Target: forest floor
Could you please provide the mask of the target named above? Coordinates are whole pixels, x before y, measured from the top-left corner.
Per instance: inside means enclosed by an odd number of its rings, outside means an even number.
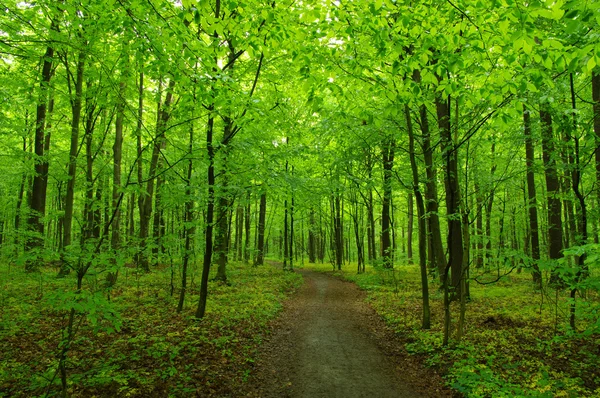
[[[443,383],[443,379],[434,370],[424,367],[417,357],[408,354],[399,338],[375,312],[365,300],[367,294],[354,284],[326,274],[307,270],[299,270],[306,282],[286,303],[282,314],[274,324],[273,333],[260,349],[256,366],[249,381],[251,397],[399,397],[451,397],[452,393]]]

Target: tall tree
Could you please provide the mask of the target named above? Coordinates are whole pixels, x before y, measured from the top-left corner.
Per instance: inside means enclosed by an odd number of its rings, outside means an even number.
[[[394,163],[395,147],[395,140],[392,138],[387,138],[384,142],[382,146],[383,176],[383,188],[382,211],[381,224],[382,222],[381,249],[381,253],[383,261],[383,266],[386,268],[393,268],[392,251],[393,250],[390,237],[391,230],[390,217],[392,190],[391,181],[392,183],[392,172]]]
[[[556,164],[556,157],[551,114],[547,104],[542,104],[540,110],[541,132],[542,138],[543,160],[545,171],[545,175],[548,209],[547,219],[548,221],[548,234],[549,258],[556,261],[562,257],[563,241],[563,230],[561,214],[560,186]],[[550,282],[555,286],[560,286],[562,283],[557,272],[553,270]]]
[[[78,57],[75,76],[75,81],[73,82],[68,60],[65,60],[65,64],[67,73],[67,79],[71,100],[72,119],[71,124],[71,137],[68,167],[68,176],[67,189],[64,207],[65,211],[63,219],[63,240],[62,238],[63,249],[71,245],[74,197],[76,178],[77,157],[79,149],[79,135],[82,106],[83,86],[84,75],[85,55],[84,51],[80,51]],[[70,266],[64,256],[59,274],[63,275],[68,273]],[[74,82],[75,87],[72,86]]]
[[[527,182],[528,211],[529,221],[529,228],[531,240],[531,256],[533,260],[533,282],[538,288],[542,288],[542,276],[538,264],[540,257],[537,206],[534,167],[534,149],[531,130],[530,112],[524,104],[523,111],[523,128],[525,139],[526,152]]]
[[[48,159],[44,157],[46,138],[46,120],[54,56],[54,47],[50,45],[46,49],[45,53],[42,59],[42,65],[39,90],[36,109],[36,115],[34,145],[35,161],[33,182],[29,206],[30,210],[27,223],[32,235],[27,239],[25,247],[27,251],[31,251],[38,250],[43,247],[44,223],[43,219],[46,209],[46,195],[48,180]],[[30,258],[26,263],[25,268],[30,271],[34,269],[37,265],[37,258]],[[51,24],[51,30],[58,30],[57,22],[53,20]]]

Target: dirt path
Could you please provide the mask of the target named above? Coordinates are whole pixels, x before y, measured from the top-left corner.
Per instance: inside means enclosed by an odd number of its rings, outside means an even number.
[[[391,398],[418,397],[450,397],[450,393],[441,387],[440,378],[432,372],[421,368],[414,359],[403,353],[393,335],[364,300],[365,294],[353,284],[325,274],[308,271],[300,271],[305,279],[305,284],[287,304],[283,315],[277,324],[272,338],[264,344],[254,373],[250,382],[252,388],[249,396],[266,397],[354,398],[365,397]]]

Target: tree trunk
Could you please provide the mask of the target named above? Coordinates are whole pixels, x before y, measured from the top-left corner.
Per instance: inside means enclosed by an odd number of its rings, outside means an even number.
[[[121,180],[123,133],[124,115],[126,103],[125,97],[126,81],[125,83],[126,74],[123,70],[119,87],[119,99],[117,104],[115,126],[115,140],[113,146],[113,181],[112,200],[113,216],[111,242],[111,249],[113,250],[115,258],[112,265],[116,266],[116,257],[121,247],[121,210],[118,205],[121,195]],[[116,283],[118,275],[118,269],[107,273],[106,282],[107,287],[112,287]]]
[[[600,74],[593,72],[592,75],[592,89],[593,111],[593,124],[595,148],[594,155],[595,153],[595,166],[596,188],[596,194],[597,208],[600,209]],[[600,230],[598,226],[598,218],[595,222],[595,231]]]
[[[548,207],[548,234],[549,254],[550,260],[556,260],[562,258],[563,240],[563,234],[561,213],[560,186],[556,166],[554,143],[552,124],[552,117],[547,108],[542,108],[540,111],[542,142],[544,164]],[[554,271],[551,275],[551,284],[559,287],[562,283],[558,274]]]
[[[25,193],[25,187],[27,183],[27,173],[24,172],[21,178],[21,181],[17,198],[16,206],[14,223],[14,227],[16,235],[15,242],[17,246],[16,251],[18,252],[21,240],[20,237],[22,234],[20,230],[21,226],[21,217],[23,201]],[[24,157],[27,152],[27,137],[30,136],[29,125],[29,114],[26,110],[25,119],[25,126],[23,138],[22,137],[23,143],[22,149]],[[24,166],[28,163],[24,160]]]
[[[452,278],[451,283],[454,291],[452,296],[456,298],[460,297],[461,291],[461,279],[463,276],[463,259],[464,251],[462,235],[462,220],[460,208],[460,190],[458,176],[457,156],[458,149],[456,147],[451,134],[450,123],[450,109],[449,104],[450,98],[447,102],[441,98],[436,98],[436,106],[446,170],[445,176],[446,194],[446,200],[448,223],[448,247],[449,255],[448,264],[446,271],[450,269]]]
[[[425,209],[424,202],[420,187],[418,168],[415,155],[414,133],[412,123],[409,107],[405,104],[404,109],[409,139],[409,154],[412,173],[413,189],[417,206],[418,225],[419,229],[418,240],[419,260],[422,289],[422,303],[423,307],[422,320],[422,329],[430,329],[431,321],[428,285],[426,248],[427,244],[426,226]]]
[[[58,250],[61,252],[62,262],[59,275],[64,276],[70,272],[70,266],[64,257],[64,249],[71,245],[74,196],[74,192],[76,180],[77,157],[79,148],[79,128],[81,116],[83,88],[83,80],[85,57],[85,53],[79,52],[76,70],[75,92],[71,99],[72,120],[71,125],[71,137],[68,168],[68,178],[66,195],[64,207],[62,247]],[[67,64],[68,81],[70,82],[70,72]],[[71,82],[68,89],[71,91]]]
[[[482,268],[484,255],[483,254],[484,249],[483,232],[483,223],[484,201],[484,195],[481,190],[481,186],[478,184],[476,179],[475,184],[477,213],[476,218],[476,231],[477,237],[476,244],[477,252],[475,262],[475,268]]]
[[[88,241],[92,238],[94,226],[94,213],[93,209],[94,197],[93,159],[92,147],[93,141],[94,119],[94,113],[96,105],[92,102],[90,98],[87,98],[86,103],[85,137],[86,174],[86,188],[84,210],[84,223],[82,237],[82,241]],[[90,92],[91,83],[87,82],[87,91]]]
[[[284,224],[282,240],[283,248],[283,270],[287,270],[288,264],[288,251],[289,247],[288,242],[289,229],[288,224],[288,203],[287,198],[284,201]],[[286,163],[286,171],[287,169],[287,161]]]
[[[377,258],[376,252],[377,253],[375,241],[375,227],[374,206],[373,193],[371,188],[369,186],[368,198],[367,202],[368,222],[367,238],[368,240],[368,249],[369,261],[374,262]],[[372,174],[369,173],[369,180]]]
[[[316,227],[314,210],[315,209],[311,208],[309,214],[309,220],[308,243],[308,249],[309,263],[316,263],[316,252],[317,252],[315,231]]]
[[[534,168],[534,148],[531,131],[530,111],[524,106],[523,111],[524,131],[526,151],[527,183],[528,208],[529,222],[531,256],[533,260],[533,282],[538,289],[542,289],[542,276],[538,264],[540,258],[538,218]]]
[[[407,237],[406,241],[407,249],[407,258],[408,264],[413,264],[413,239],[414,217],[414,204],[413,193],[407,193],[408,201],[408,208]]]
[[[191,182],[193,170],[193,157],[194,127],[192,122],[190,127],[188,151],[188,168],[185,182],[187,187],[185,191],[186,197],[184,219],[184,240],[185,240],[183,257],[182,262],[182,272],[181,289],[177,308],[177,312],[180,313],[183,309],[187,287],[187,275],[189,260],[192,254],[192,245],[195,229],[193,225],[194,220],[193,213],[194,204],[191,189]]]
[[[584,196],[580,189],[581,179],[581,170],[579,140],[577,133],[577,119],[576,98],[573,77],[573,73],[569,74],[572,106],[572,132],[567,128],[567,138],[574,143],[574,167],[572,170],[572,189],[577,199],[578,221],[578,227],[580,234],[580,240],[574,243],[578,245],[584,245],[588,243],[587,220],[587,207]],[[585,263],[586,257],[585,253],[578,257],[577,269],[574,283],[571,289],[570,295],[571,299],[570,316],[570,327],[575,331],[576,299],[576,294],[579,288],[578,284],[588,275],[588,269]]]
[[[229,210],[231,202],[229,197],[228,186],[227,163],[228,147],[221,147],[221,151],[223,156],[223,170],[219,173],[220,177],[219,189],[217,191],[217,197],[216,218],[215,223],[216,227],[214,243],[214,250],[215,262],[217,265],[217,273],[214,280],[223,282],[227,282],[227,275],[226,270],[228,259],[228,232]],[[224,135],[226,136],[233,126],[231,119],[225,120]]]
[[[195,314],[196,318],[203,318],[205,314],[208,289],[208,281],[212,259],[213,241],[213,229],[214,207],[215,193],[214,195],[215,184],[214,161],[213,133],[214,131],[214,103],[208,107],[209,115],[207,126],[206,140],[208,160],[207,177],[208,192],[207,203],[205,229],[205,248],[203,260],[203,265],[201,278],[200,295],[197,309]]]
[[[485,239],[486,237],[485,249],[486,267],[489,267],[492,256],[491,257],[492,249],[491,226],[492,211],[493,209],[493,204],[495,196],[495,187],[491,187],[488,198],[485,207],[486,216],[485,229]],[[497,167],[495,160],[495,143],[492,143],[491,150],[492,166],[490,172],[491,178],[494,178],[495,171]]]
[[[144,271],[149,272],[149,260],[146,251],[148,240],[149,230],[152,213],[152,205],[154,197],[155,180],[157,177],[157,171],[159,164],[159,156],[164,144],[165,140],[166,125],[170,117],[170,108],[173,95],[173,89],[175,84],[175,80],[171,79],[168,88],[164,104],[159,104],[155,138],[148,175],[148,179],[145,193],[139,197],[140,221],[140,246],[138,256],[138,264]]]
[[[244,255],[244,263],[248,263],[250,259],[250,252],[251,230],[251,196],[249,191],[247,195],[247,202],[245,210],[245,217],[244,221],[245,227],[245,234]]]
[[[382,212],[382,216],[381,221],[382,225],[381,244],[381,252],[384,268],[393,268],[392,253],[392,248],[390,236],[390,214],[392,190],[391,184],[392,176],[392,172],[394,159],[395,143],[393,139],[386,139],[382,146],[383,174],[383,189]]]
[[[260,197],[259,212],[258,224],[257,239],[257,246],[256,257],[254,262],[254,266],[263,265],[264,261],[265,237],[266,206],[266,192],[262,192]]]
[[[341,196],[337,191],[334,195],[334,199],[333,203],[334,207],[334,230],[335,264],[338,270],[341,270],[343,262],[344,252],[343,238],[343,234],[341,200]]]
[[[27,239],[25,246],[26,251],[34,252],[35,255],[29,258],[25,265],[26,270],[31,271],[37,267],[39,253],[35,253],[34,251],[43,247],[44,224],[43,219],[45,215],[46,201],[46,192],[48,176],[48,159],[44,157],[45,151],[46,136],[45,132],[50,81],[52,74],[52,63],[54,55],[54,49],[48,46],[43,58],[42,72],[40,84],[40,88],[36,110],[36,119],[34,145],[35,161],[33,182],[31,191],[30,206],[30,210],[27,222],[29,229],[33,232],[33,236]]]
[[[446,263],[439,221],[439,216],[437,186],[436,182],[437,178],[435,168],[433,161],[433,149],[431,145],[431,139],[426,106],[422,105],[420,109],[420,123],[422,134],[422,143],[426,173],[425,194],[425,202],[428,231],[428,236],[430,252],[430,268],[436,271],[442,281]]]
[[[289,246],[290,244],[289,251],[289,268],[288,266],[289,271],[293,271],[294,247],[294,219],[295,203],[294,192],[292,188],[291,196],[290,217],[290,227]],[[292,165],[292,175],[294,168]]]

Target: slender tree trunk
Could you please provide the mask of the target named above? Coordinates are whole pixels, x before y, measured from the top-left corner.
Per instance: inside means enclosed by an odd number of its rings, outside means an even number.
[[[85,54],[80,52],[78,58],[76,70],[75,93],[71,100],[72,119],[71,128],[71,138],[69,156],[67,189],[64,207],[62,247],[59,250],[63,259],[59,275],[67,275],[70,271],[70,267],[64,258],[64,249],[71,245],[74,196],[74,192],[76,180],[77,157],[79,148],[79,128],[81,116],[83,88],[83,81],[85,58]],[[70,82],[70,74],[68,78]]]
[[[407,193],[408,201],[408,205],[407,240],[407,260],[409,264],[413,264],[413,240],[414,218],[414,193]]]
[[[409,107],[405,104],[404,109],[409,139],[409,153],[412,173],[413,187],[413,192],[416,200],[419,232],[418,237],[419,260],[422,290],[422,303],[423,307],[422,320],[422,329],[430,329],[431,325],[431,321],[428,286],[426,245],[427,246],[426,224],[424,200],[420,188],[418,169],[415,153],[414,132]]]
[[[543,158],[545,173],[548,209],[548,232],[549,256],[551,260],[556,260],[562,257],[563,241],[563,233],[561,213],[560,186],[556,166],[554,143],[552,124],[552,117],[547,108],[541,108],[540,113],[542,138]],[[560,276],[556,272],[552,272],[551,277],[551,283],[555,286],[561,286]]]
[[[373,193],[371,188],[368,188],[369,190],[367,198],[368,198],[367,204],[368,220],[368,235],[369,261],[374,262],[377,258],[377,253],[375,241],[376,230],[375,227],[374,206]],[[371,173],[369,173],[369,180],[371,176]]]
[[[333,206],[334,204],[334,235],[335,257],[335,264],[338,270],[341,270],[343,262],[344,249],[343,238],[343,233],[341,201],[341,196],[339,192],[336,192],[334,195]]]
[[[125,108],[126,102],[125,98],[126,92],[126,72],[122,71],[121,81],[119,85],[119,98],[116,111],[115,130],[115,140],[113,146],[113,181],[112,200],[113,216],[111,242],[111,248],[114,253],[115,259],[112,264],[116,266],[116,257],[121,247],[121,210],[118,205],[121,195],[121,179],[123,135],[123,129]],[[107,273],[106,282],[107,287],[112,287],[116,283],[118,275],[118,270]]]
[[[256,257],[254,262],[254,266],[263,265],[264,261],[265,239],[265,232],[266,210],[266,192],[262,192],[260,197],[259,212],[258,222],[257,241],[257,246]]]
[[[489,267],[492,256],[492,247],[491,224],[492,212],[495,195],[495,188],[491,188],[486,204],[485,209],[486,214],[485,231],[485,239],[486,237],[485,249],[486,267]],[[491,150],[492,165],[491,168],[490,173],[492,180],[494,177],[495,171],[497,167],[495,160],[495,143],[492,143]]]
[[[36,110],[35,141],[34,145],[35,161],[33,182],[31,190],[30,210],[27,222],[29,229],[35,234],[26,241],[25,247],[27,251],[43,248],[44,224],[43,217],[45,216],[46,200],[46,192],[48,176],[48,160],[44,156],[46,133],[46,123],[48,99],[50,87],[50,81],[52,73],[52,65],[54,54],[54,49],[48,46],[43,58],[42,72],[37,106]],[[25,266],[26,270],[31,271],[37,267],[38,263],[38,256],[36,255],[26,262]]]
[[[289,251],[289,264],[288,268],[291,272],[295,269],[293,267],[294,251],[294,241],[295,237],[294,232],[294,220],[295,202],[294,193],[292,189],[291,195],[290,218],[290,225],[289,246],[290,244]],[[292,165],[292,175],[294,169]]]
[[[144,73],[140,72],[139,76],[138,93],[138,99],[137,120],[136,133],[137,155],[137,181],[140,187],[143,182],[143,170],[142,147],[142,135],[144,103]],[[141,193],[138,198],[140,211],[141,211],[143,201]]]
[[[214,160],[213,133],[214,131],[214,104],[209,105],[209,115],[207,127],[206,140],[208,160],[207,178],[208,190],[205,229],[205,247],[201,280],[199,303],[195,314],[196,318],[203,318],[205,314],[208,291],[208,281],[212,259],[213,241],[213,229],[214,207],[215,193],[214,195],[215,183]]]
[[[356,194],[354,192],[352,200],[353,203],[351,215],[353,220],[356,247],[357,249],[357,270],[359,274],[363,272],[364,264],[364,256],[362,243],[361,230],[361,225],[360,227],[361,219],[359,213],[359,208],[358,199]]]
[[[86,172],[86,188],[84,210],[84,224],[82,236],[82,243],[92,238],[94,227],[94,213],[93,209],[94,197],[93,158],[92,148],[93,140],[94,120],[95,102],[94,104],[89,96],[86,100],[85,142]],[[90,92],[91,83],[87,82],[87,92]]]
[[[164,104],[159,105],[155,139],[150,163],[146,188],[146,192],[139,197],[140,209],[140,245],[138,259],[138,264],[144,271],[149,272],[149,260],[146,251],[148,243],[149,230],[152,213],[152,205],[154,197],[155,181],[157,177],[157,171],[159,167],[159,159],[160,153],[164,146],[165,140],[165,135],[167,123],[170,117],[170,108],[173,96],[173,89],[175,84],[175,80],[171,78],[167,91]],[[157,189],[161,187],[157,186]]]
[[[448,244],[449,256],[447,268],[450,269],[452,278],[451,281],[453,292],[452,297],[460,298],[461,293],[461,280],[463,277],[463,261],[464,251],[462,233],[462,219],[460,205],[461,200],[458,176],[458,148],[456,147],[451,134],[450,123],[450,108],[449,104],[450,98],[447,102],[441,98],[436,98],[436,106],[442,142],[446,171],[445,181],[446,187],[446,198],[448,222]]]
[[[392,246],[390,236],[391,229],[390,220],[392,189],[391,185],[395,146],[393,139],[387,139],[383,146],[382,156],[383,160],[383,189],[382,218],[381,253],[383,260],[383,264],[384,268],[393,268],[392,253]]]
[[[242,261],[243,257],[243,246],[244,214],[244,208],[240,200],[236,208],[235,227],[235,235],[233,251],[234,253],[234,260],[238,261]]]
[[[250,252],[251,230],[251,196],[249,191],[247,197],[247,202],[245,210],[245,217],[244,221],[245,227],[245,234],[244,255],[244,263],[248,263],[250,259]]]
[[[572,140],[574,144],[574,167],[572,173],[572,189],[577,199],[578,211],[578,229],[580,233],[579,241],[575,242],[578,245],[584,245],[588,243],[588,232],[587,207],[584,196],[580,189],[582,171],[580,159],[579,137],[577,137],[577,127],[576,98],[573,77],[573,73],[569,74],[572,106],[572,132],[567,129],[569,140]],[[570,318],[570,327],[575,330],[576,304],[576,294],[579,288],[578,284],[587,276],[589,271],[585,263],[586,257],[583,253],[578,259],[575,281],[571,289],[570,295],[571,299]]]
[[[177,312],[180,313],[183,309],[187,287],[187,274],[189,262],[192,252],[192,245],[195,229],[193,225],[194,220],[193,211],[194,206],[193,197],[191,191],[191,182],[193,170],[193,159],[192,155],[193,151],[194,135],[194,127],[193,124],[190,126],[188,152],[188,168],[186,178],[186,189],[185,191],[186,197],[184,219],[184,241],[185,239],[182,267],[182,276],[181,289],[177,308]]]
[[[484,201],[484,195],[482,191],[481,192],[481,188],[476,179],[475,183],[476,199],[477,204],[476,227],[477,241],[476,246],[477,250],[475,262],[475,268],[483,268],[483,253],[484,249],[483,232],[483,223]]]
[[[600,74],[593,72],[592,75],[592,89],[593,111],[593,124],[595,148],[594,154],[595,156],[595,166],[596,188],[596,195],[597,209],[600,209]],[[596,240],[598,240],[598,232],[600,229],[598,226],[600,217],[598,213],[595,222]]]
[[[308,249],[309,263],[316,263],[316,252],[317,252],[315,231],[316,227],[314,210],[315,209],[311,208],[309,214],[309,220],[308,243]]]
[[[20,244],[21,226],[21,218],[22,206],[25,192],[25,188],[27,181],[27,173],[23,173],[21,180],[17,197],[16,209],[15,213],[14,226],[16,234],[16,239],[15,243]],[[28,112],[26,112],[25,119],[25,134],[23,137],[23,143],[22,150],[24,157],[27,153],[27,137],[29,134]],[[26,164],[26,161],[23,162]]]
[[[523,114],[526,152],[527,182],[528,208],[529,221],[531,256],[533,260],[533,282],[539,290],[542,286],[542,276],[538,264],[540,257],[539,230],[538,226],[537,205],[534,168],[534,148],[531,131],[530,113],[524,105]]]
[[[437,189],[437,178],[435,168],[433,161],[433,148],[431,144],[431,138],[426,106],[422,105],[420,109],[420,123],[422,134],[422,144],[424,156],[426,176],[425,193],[425,203],[428,228],[428,235],[431,261],[430,268],[436,271],[442,281],[446,264],[446,260],[441,235],[441,231],[439,221],[439,209]]]
[[[288,234],[289,229],[288,224],[288,203],[287,198],[284,201],[284,224],[282,242],[283,240],[283,270],[287,270],[288,264],[288,252],[289,248],[288,241]],[[287,161],[286,163],[286,171],[287,169]]]

